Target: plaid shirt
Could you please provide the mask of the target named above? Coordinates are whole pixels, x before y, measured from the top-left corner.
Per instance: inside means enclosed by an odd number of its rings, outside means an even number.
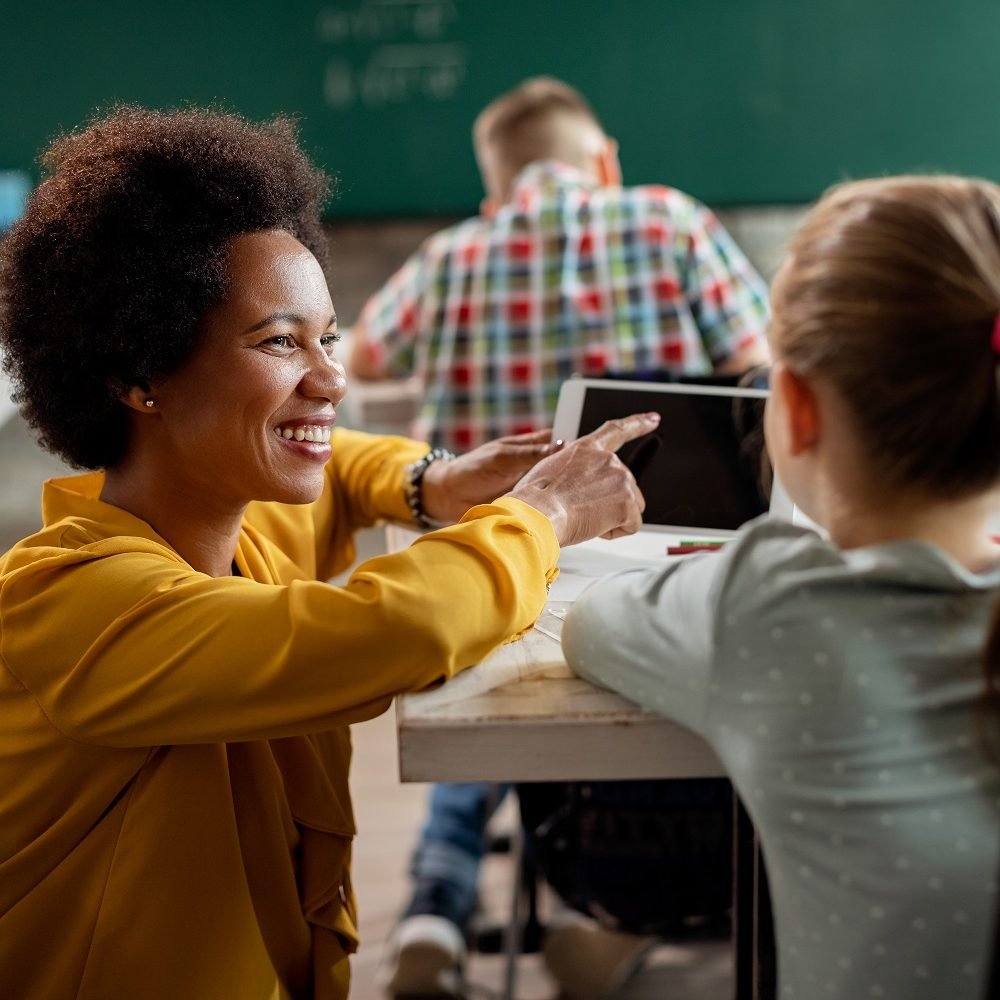
[[[607,370],[636,372],[664,368],[678,375],[705,375],[737,350],[763,339],[767,315],[767,287],[711,211],[679,191],[661,186],[622,188],[596,185],[567,165],[547,161],[530,165],[518,176],[511,200],[491,219],[475,218],[433,235],[365,305],[360,316],[372,348],[393,377],[422,376],[425,386],[424,402],[413,435],[460,452],[500,436],[542,428],[551,424],[561,383],[573,374],[599,375]]]

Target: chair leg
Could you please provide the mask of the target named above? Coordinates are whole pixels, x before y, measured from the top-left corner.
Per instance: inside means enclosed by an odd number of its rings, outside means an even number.
[[[749,816],[738,797],[734,796],[733,930],[734,968],[734,1000],[774,1000],[776,989],[776,950],[769,893],[760,843]]]
[[[512,840],[511,856],[514,863],[513,886],[510,911],[510,919],[505,929],[504,940],[506,960],[504,1000],[513,1000],[516,980],[517,959],[522,954],[540,951],[543,928],[538,917],[538,891],[539,873],[531,839],[523,827],[517,831]]]
[[[524,887],[522,875],[522,860],[525,848],[523,830],[519,830],[513,835],[511,857],[514,863],[514,871],[512,881],[513,888],[510,909],[510,918],[505,929],[505,944],[506,964],[503,996],[504,1000],[513,1000],[516,980],[517,959],[520,952],[522,935],[522,922],[521,913],[524,901]]]
[[[777,960],[773,921],[769,890],[763,855],[760,845],[759,837],[755,833],[754,844],[754,909],[755,913],[754,934],[754,956],[756,995],[757,1000],[774,1000],[776,995],[777,977]]]
[[[733,923],[732,931],[734,979],[734,1000],[754,1000],[753,937],[754,909],[753,905],[754,891],[754,830],[750,818],[738,797],[734,795],[733,850]]]
[[[538,864],[535,843],[530,833],[522,828],[522,851],[519,869],[527,903],[520,945],[521,954],[533,954],[541,951],[544,928],[538,915],[539,886],[542,880]]]

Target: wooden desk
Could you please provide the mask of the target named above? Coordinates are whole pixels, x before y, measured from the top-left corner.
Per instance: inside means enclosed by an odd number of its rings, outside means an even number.
[[[350,379],[346,397],[338,412],[338,417],[346,426],[374,433],[410,436],[412,422],[418,413],[423,393],[422,381],[414,377],[409,379],[368,382],[357,379]]]
[[[436,689],[396,699],[400,772],[402,781],[508,781],[716,777],[725,775],[716,755],[700,737],[682,726],[639,709],[617,696],[570,674],[558,641],[534,628],[523,637],[499,648],[480,664]],[[563,550],[559,574],[550,596],[553,603],[573,600],[593,579],[629,564],[664,564],[667,535],[650,533],[610,542],[598,540]],[[416,534],[395,527],[389,528],[389,548],[403,548]]]

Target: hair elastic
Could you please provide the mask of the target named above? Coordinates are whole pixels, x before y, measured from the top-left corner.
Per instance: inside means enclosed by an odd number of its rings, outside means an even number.
[[[995,355],[1000,356],[1000,312],[998,312],[994,320],[991,339],[991,347]]]

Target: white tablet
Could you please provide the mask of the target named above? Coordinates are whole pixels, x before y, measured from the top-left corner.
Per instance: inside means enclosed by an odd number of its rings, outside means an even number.
[[[662,420],[656,431],[624,446],[618,454],[634,474],[645,499],[644,525],[649,528],[696,538],[727,538],[746,522],[766,512],[792,519],[792,505],[782,489],[771,490],[772,478],[764,453],[763,412],[768,390],[712,386],[571,378],[561,386],[552,438],[568,441],[593,431],[607,420],[647,411],[660,412]]]

